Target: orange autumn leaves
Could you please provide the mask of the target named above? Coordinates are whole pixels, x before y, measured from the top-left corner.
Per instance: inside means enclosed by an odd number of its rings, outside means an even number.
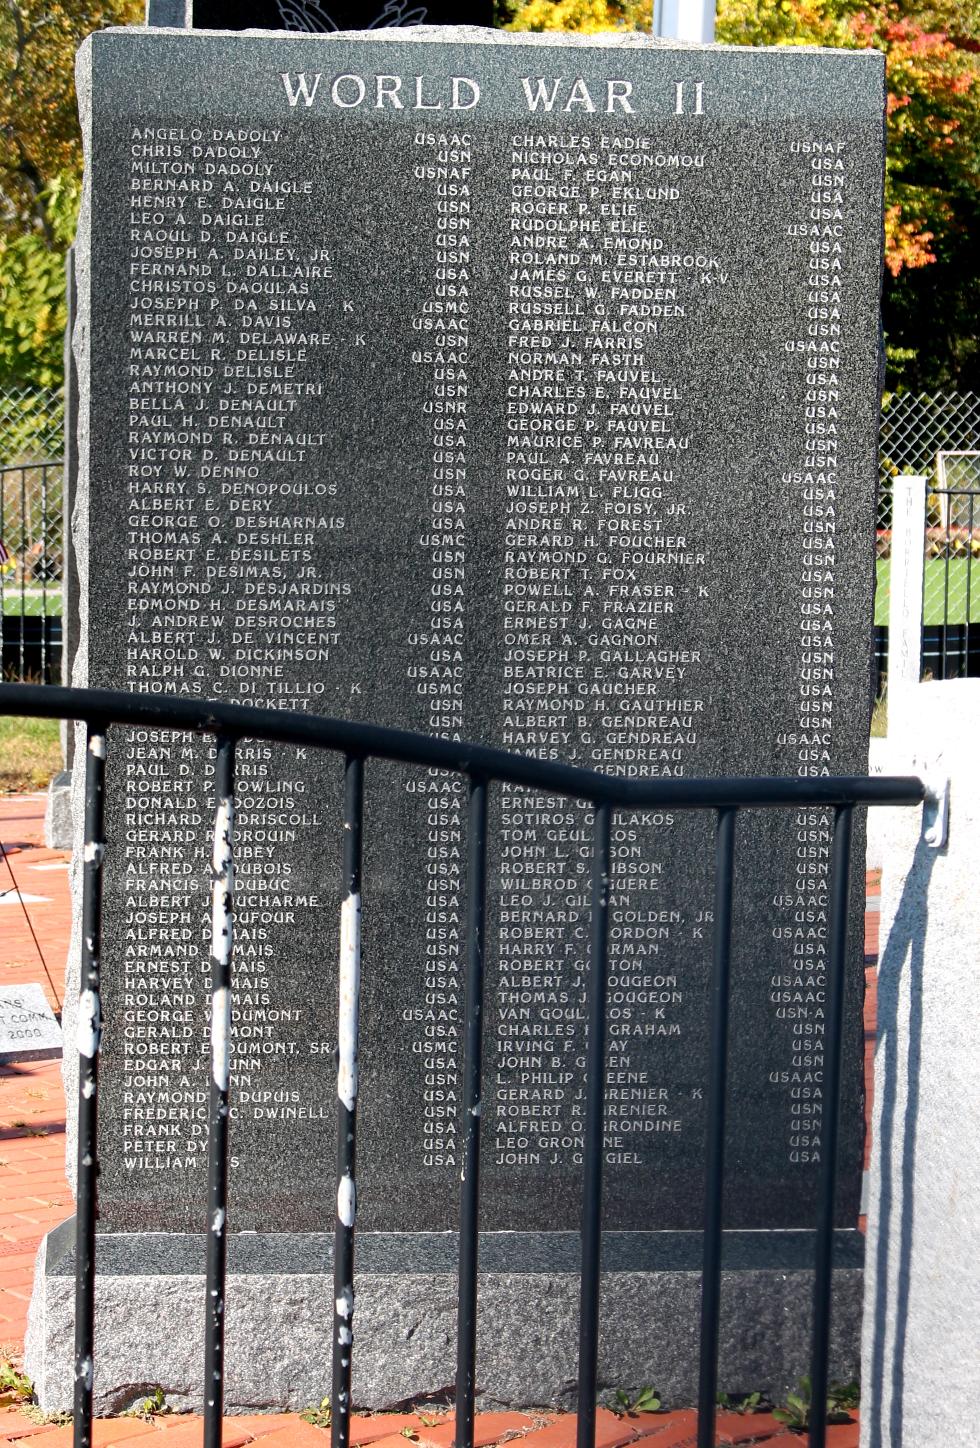
[[[885,262],[892,276],[929,266],[937,259],[936,245],[949,230],[961,225],[956,198],[976,191],[980,180],[980,19],[973,0],[935,0],[934,4],[867,3],[839,0],[717,0],[717,39],[733,45],[812,45],[880,50],[885,54],[888,91],[888,141],[886,171]],[[512,29],[595,31],[619,27],[648,29],[651,4],[638,0],[525,0],[512,6]]]

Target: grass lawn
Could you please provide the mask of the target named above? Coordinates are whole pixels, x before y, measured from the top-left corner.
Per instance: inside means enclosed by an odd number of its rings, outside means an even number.
[[[62,769],[59,721],[0,716],[0,794],[44,790],[53,776]]]
[[[3,585],[1,614],[12,617],[17,616],[39,617],[46,616],[60,616],[62,612],[62,588],[60,582],[53,582],[46,585],[32,584],[25,586],[22,597],[20,585],[7,581]]]
[[[926,559],[924,581],[924,624],[928,626],[943,624],[944,609],[947,561],[942,559]],[[966,622],[966,596],[969,559],[964,558],[948,559],[949,589],[948,624],[957,625]],[[878,559],[877,564],[877,585],[875,603],[875,625],[888,626],[891,559]],[[980,559],[974,561],[970,581],[970,623],[980,623]]]

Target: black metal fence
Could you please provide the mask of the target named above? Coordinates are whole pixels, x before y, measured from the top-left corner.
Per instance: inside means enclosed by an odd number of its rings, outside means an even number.
[[[974,489],[934,488],[928,493],[923,586],[923,627],[922,676],[940,679],[980,676],[980,508],[976,507],[979,495]]]
[[[922,604],[921,670],[923,680],[980,677],[980,493],[976,487],[936,486],[929,475],[924,481],[925,499],[924,558]],[[876,694],[880,694],[887,678],[888,636],[886,607],[891,587],[892,536],[889,511],[888,526],[877,529],[876,548],[878,569],[874,658]],[[980,461],[980,452],[958,455]]]
[[[222,1426],[226,1242],[228,1223],[229,1036],[233,974],[235,759],[239,740],[263,740],[333,751],[343,757],[343,902],[340,921],[337,1200],[332,1380],[332,1448],[348,1448],[353,1340],[362,837],[365,761],[374,757],[458,774],[468,782],[468,811],[464,1084],[459,1114],[464,1162],[460,1176],[456,1448],[474,1448],[488,795],[502,782],[592,804],[591,913],[578,1377],[577,1448],[594,1446],[599,1314],[608,953],[613,818],[617,809],[712,810],[716,816],[715,894],[703,1239],[698,1446],[714,1445],[721,1277],[730,961],[737,814],[744,808],[822,807],[834,810],[825,1094],[827,1114],[820,1183],[813,1290],[810,1448],[824,1448],[827,1386],[851,825],[855,806],[922,802],[925,788],[916,778],[625,779],[484,747],[375,726],[266,709],[101,691],[0,685],[0,713],[87,721],[82,949],[78,1031],[79,1058],[74,1443],[89,1448],[92,1441],[99,1047],[102,1025],[100,979],[102,892],[106,848],[104,798],[110,726],[117,723],[215,736],[215,805],[212,866],[211,1076],[209,1118],[204,1417],[206,1448],[220,1448]]]
[[[64,558],[64,515],[61,461],[48,460],[0,467],[0,636],[2,640],[2,677],[50,682],[60,679],[62,624],[62,582]]]

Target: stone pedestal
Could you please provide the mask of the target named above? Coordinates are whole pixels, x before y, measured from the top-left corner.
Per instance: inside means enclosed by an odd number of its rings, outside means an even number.
[[[203,1368],[204,1235],[119,1234],[98,1239],[95,1391],[99,1411],[117,1411],[159,1385],[174,1408],[200,1409]],[[300,1409],[329,1393],[333,1239],[325,1234],[254,1234],[230,1238],[226,1398],[230,1412],[276,1407]],[[477,1372],[480,1407],[574,1407],[577,1369],[578,1253],[577,1233],[486,1233],[482,1239]],[[456,1240],[453,1234],[364,1233],[356,1246],[353,1401],[358,1407],[379,1409],[451,1392],[455,1374]],[[696,1398],[700,1296],[700,1235],[696,1233],[609,1233],[604,1240],[599,1395],[654,1385],[668,1403],[688,1404]],[[804,1232],[726,1234],[719,1382],[730,1393],[761,1390],[779,1398],[808,1371],[813,1236]],[[45,1412],[69,1408],[72,1394],[73,1228],[72,1220],[49,1235],[39,1257],[25,1364]],[[855,1375],[861,1300],[862,1238],[855,1232],[838,1233],[831,1376],[845,1380]]]
[[[45,845],[50,849],[69,850],[73,847],[73,833],[71,803],[71,791],[72,775],[70,770],[65,770],[56,775],[49,785],[44,824]],[[69,727],[68,737],[72,739],[74,731]]]

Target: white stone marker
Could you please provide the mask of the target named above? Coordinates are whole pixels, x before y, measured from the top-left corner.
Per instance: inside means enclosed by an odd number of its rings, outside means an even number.
[[[0,987],[0,1064],[55,1058],[62,1054],[62,1032],[39,983]]]

